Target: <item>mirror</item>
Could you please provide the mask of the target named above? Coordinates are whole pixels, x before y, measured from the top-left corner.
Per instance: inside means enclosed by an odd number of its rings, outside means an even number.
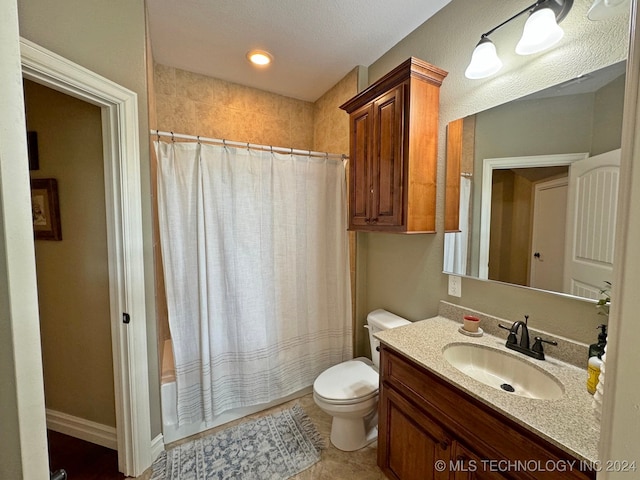
[[[447,209],[454,208],[457,215],[446,214],[444,272],[503,282],[585,298],[598,299],[605,282],[611,280],[624,94],[625,62],[621,62],[547,89],[450,123],[447,132]]]

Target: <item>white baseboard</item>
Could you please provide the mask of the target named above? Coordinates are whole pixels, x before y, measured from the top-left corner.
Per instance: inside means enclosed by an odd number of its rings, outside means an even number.
[[[46,409],[46,418],[47,428],[56,432],[58,432],[115,450],[117,450],[117,441],[116,430],[114,427],[108,426],[60,412],[48,409]]]
[[[151,456],[152,462],[157,459],[161,452],[165,450],[164,438],[162,432],[152,440],[151,445]]]

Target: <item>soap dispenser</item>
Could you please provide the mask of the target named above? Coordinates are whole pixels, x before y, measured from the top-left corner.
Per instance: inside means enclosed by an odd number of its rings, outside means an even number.
[[[601,369],[603,364],[602,357],[605,351],[607,335],[607,328],[604,324],[597,327],[601,329],[601,332],[598,336],[598,342],[590,345],[589,350],[588,368],[587,389],[590,394],[595,394]]]
[[[599,356],[601,357],[604,352],[604,348],[606,344],[607,340],[607,327],[604,323],[596,327],[602,330],[598,335],[598,339],[597,343],[589,345],[588,358],[595,356]]]

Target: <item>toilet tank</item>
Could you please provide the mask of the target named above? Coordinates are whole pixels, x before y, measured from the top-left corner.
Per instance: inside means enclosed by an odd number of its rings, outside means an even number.
[[[410,324],[411,322],[403,318],[383,309],[378,309],[369,313],[367,317],[367,327],[369,331],[369,335],[371,348],[371,358],[376,368],[379,369],[380,364],[379,359],[380,355],[378,349],[380,342],[373,335],[374,333],[385,330],[401,326]]]

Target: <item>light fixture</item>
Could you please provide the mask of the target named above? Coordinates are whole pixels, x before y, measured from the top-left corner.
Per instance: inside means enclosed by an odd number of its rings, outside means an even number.
[[[269,64],[273,61],[273,56],[269,52],[262,50],[250,50],[246,55],[247,59],[253,64],[259,66],[265,66]]]
[[[491,40],[483,36],[473,51],[471,61],[465,72],[465,76],[470,79],[481,79],[493,75],[502,68],[502,62],[497,54],[495,46]]]
[[[556,44],[563,37],[564,32],[558,25],[556,18],[556,14],[550,5],[559,5],[554,2],[546,2],[534,8],[526,22],[524,27],[522,36],[515,49],[516,53],[520,55],[528,55],[537,53],[547,49]]]
[[[629,12],[629,0],[595,0],[587,13],[587,16],[590,20],[595,21],[603,20],[617,15]]]
[[[573,4],[573,0],[539,0],[482,35],[480,40],[473,52],[471,61],[465,72],[466,77],[472,79],[484,78],[494,74],[501,68],[502,63],[497,55],[495,47],[488,37],[498,29],[525,13],[529,11],[530,15],[525,24],[522,37],[516,47],[516,53],[523,55],[533,54],[548,49],[562,38],[564,33],[558,24],[567,15]],[[617,1],[615,0],[603,0],[607,1]]]

